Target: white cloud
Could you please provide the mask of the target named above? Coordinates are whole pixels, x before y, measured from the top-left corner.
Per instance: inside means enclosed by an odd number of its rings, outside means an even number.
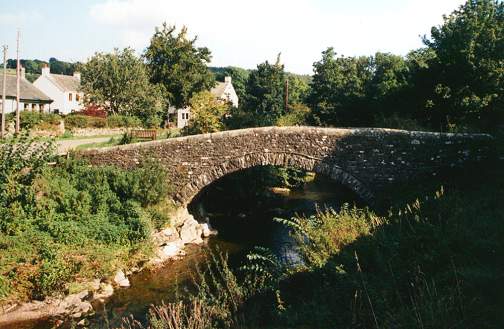
[[[179,26],[187,25],[190,33],[199,35],[199,45],[209,46],[213,54],[213,65],[223,66],[236,65],[250,68],[267,59],[274,60],[277,53],[282,51],[282,58],[288,70],[303,73],[310,73],[312,63],[320,58],[321,51],[332,45],[338,53],[348,55],[371,54],[377,51],[387,51],[403,54],[410,50],[421,46],[420,35],[427,34],[431,26],[442,23],[442,14],[448,14],[462,4],[465,0],[424,0],[380,1],[380,5],[363,4],[359,10],[352,10],[346,1],[341,1],[341,6],[331,1],[315,0],[210,0],[106,0],[91,7],[90,12],[91,17],[106,28],[116,29],[120,36],[120,43],[113,46],[131,46],[141,51],[146,47],[155,27],[165,22]]]

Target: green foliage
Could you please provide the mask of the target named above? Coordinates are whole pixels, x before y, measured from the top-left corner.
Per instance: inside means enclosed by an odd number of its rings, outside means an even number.
[[[287,73],[287,77],[289,90],[289,104],[302,104],[306,102],[308,96],[310,91],[310,87],[311,77],[307,75],[298,75],[290,73]]]
[[[373,116],[377,113],[388,114],[394,112],[399,112],[406,117],[410,112],[404,112],[405,106],[402,95],[408,91],[410,75],[406,61],[401,57],[385,53],[377,53],[371,57],[337,57],[332,47],[322,53],[322,59],[314,64],[314,74],[311,86],[311,92],[308,99],[313,111],[313,121],[325,125],[334,125],[353,126],[368,125],[373,122]]]
[[[20,111],[20,121],[21,129],[43,128],[47,128],[47,126],[55,126],[59,125],[61,119],[62,119],[60,115],[50,113],[46,113],[26,111]],[[15,113],[9,113],[5,119],[9,122],[15,122]]]
[[[420,126],[428,126],[437,130],[462,131],[468,129],[493,129],[504,121],[504,101],[503,97],[504,73],[504,5],[501,1],[489,0],[469,0],[452,14],[445,17],[442,25],[432,28],[430,38],[424,37],[425,48],[412,51],[405,58],[387,53],[378,53],[370,57],[337,57],[332,47],[322,53],[322,59],[314,64],[314,74],[307,102],[312,109],[312,123],[331,126],[359,126],[378,125],[376,118],[400,117],[410,122],[417,121]]]
[[[119,145],[124,145],[129,144],[133,142],[133,138],[131,134],[127,132],[124,132],[119,142]]]
[[[134,116],[118,115],[110,115],[109,117],[108,115],[106,122],[107,122],[107,126],[111,128],[124,127],[140,127],[142,126],[142,122],[139,118]]]
[[[65,117],[65,127],[70,129],[73,128],[106,128],[104,127],[115,128],[124,127],[131,128],[140,127],[144,125],[144,123],[138,117],[126,115],[116,115],[118,114],[111,115],[106,118],[97,117],[78,114],[71,114],[66,116]]]
[[[192,134],[211,133],[223,130],[224,126],[223,120],[228,112],[230,106],[224,102],[217,100],[209,91],[206,91],[195,94],[190,100],[191,114],[191,118],[187,127],[187,133]]]
[[[43,300],[45,296],[49,296],[55,292],[59,292],[63,290],[66,282],[70,279],[74,271],[67,263],[59,259],[52,258],[46,259],[43,258],[42,263],[37,272],[32,279],[33,285],[32,298],[39,300]]]
[[[273,291],[277,290],[280,282],[284,276],[286,272],[285,266],[278,257],[271,252],[268,248],[260,247],[254,247],[246,256],[246,262],[238,269],[245,275],[244,286],[249,288],[249,292],[256,294]]]
[[[428,111],[431,120],[447,123],[462,123],[485,127],[491,126],[504,119],[504,6],[503,1],[487,0],[469,0],[457,10],[445,17],[443,25],[432,28],[430,39],[424,38],[424,42],[436,55],[429,63],[430,74],[435,77],[429,100],[430,107]]]
[[[87,116],[83,115],[75,114],[70,114],[65,117],[65,127],[70,129],[73,128],[104,128],[107,124],[107,120],[103,118]]]
[[[350,208],[349,204],[344,204],[339,212],[330,209],[320,212],[315,216],[307,218],[293,219],[288,226],[295,229],[299,232],[298,239],[300,243],[300,250],[307,265],[309,266],[320,267],[325,265],[331,256],[340,252],[342,248],[362,237],[370,234],[372,229],[380,220],[375,214],[366,209]],[[308,241],[304,240],[308,237]]]
[[[30,218],[29,214],[33,207],[35,200],[35,196],[31,188],[34,181],[46,167],[46,165],[53,157],[54,146],[52,142],[44,142],[30,138],[26,133],[13,138],[4,140],[0,145],[0,231],[9,234],[15,234],[25,229],[30,222]]]
[[[281,116],[277,120],[276,125],[281,126],[291,126],[304,125],[308,121],[310,114],[311,110],[304,104],[297,103],[289,106],[287,113]]]
[[[121,50],[115,49],[113,53],[97,53],[87,62],[81,66],[82,80],[82,90],[86,95],[85,103],[90,105],[97,106],[105,109],[108,114],[117,114],[137,117],[144,121],[152,117],[161,116],[163,107],[161,88],[150,83],[147,69],[142,60],[135,55],[134,50],[127,48]]]
[[[246,96],[243,102],[243,106],[246,112],[253,113],[253,118],[255,121],[255,126],[263,126],[274,125],[277,119],[286,112],[284,99],[286,75],[284,71],[284,67],[280,62],[280,54],[276,63],[272,65],[267,61],[258,65],[256,70],[251,71],[246,86]]]
[[[26,69],[26,73],[30,75],[35,78],[35,79],[29,81],[35,80],[40,74],[43,66],[48,64],[50,68],[51,73],[56,74],[72,75],[76,69],[79,63],[73,63],[61,61],[53,57],[51,57],[48,62],[36,59],[32,60],[26,59],[20,59],[21,66]],[[7,68],[14,69],[17,67],[17,59],[7,59]]]
[[[0,291],[4,294],[41,298],[65,290],[69,282],[79,277],[88,279],[98,275],[108,275],[121,262],[137,258],[136,254],[147,250],[139,245],[150,246],[149,239],[152,228],[167,223],[170,219],[158,213],[166,208],[168,188],[166,172],[157,162],[145,162],[134,170],[126,171],[113,167],[91,167],[84,163],[73,160],[61,160],[54,166],[48,167],[46,163],[52,159],[52,144],[34,140],[22,135],[15,139],[7,140],[1,145],[0,184]],[[5,287],[13,287],[7,291]]]
[[[183,27],[180,32],[176,35],[176,26],[168,26],[165,22],[161,28],[157,28],[144,55],[150,72],[150,78],[153,83],[163,86],[165,95],[168,99],[170,105],[181,108],[189,104],[189,101],[194,94],[209,89],[215,85],[214,77],[206,65],[211,59],[211,54],[207,47],[195,47],[196,38],[191,40],[187,38],[187,28]]]

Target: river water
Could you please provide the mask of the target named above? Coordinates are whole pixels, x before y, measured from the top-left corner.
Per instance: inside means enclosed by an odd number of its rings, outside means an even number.
[[[93,327],[113,327],[120,324],[121,318],[131,315],[144,322],[150,305],[158,305],[163,302],[173,302],[195,289],[192,283],[196,273],[196,266],[204,264],[211,252],[223,252],[228,254],[231,266],[237,266],[242,262],[246,253],[255,246],[269,247],[277,256],[294,263],[300,261],[287,228],[272,219],[276,217],[289,218],[296,215],[308,216],[325,207],[339,208],[344,202],[356,202],[355,196],[343,187],[323,178],[305,184],[303,188],[292,191],[281,191],[273,194],[273,198],[266,203],[248,202],[241,203],[220,198],[218,186],[215,190],[210,190],[199,198],[194,207],[204,208],[211,225],[220,232],[217,236],[209,238],[203,245],[186,247],[186,256],[180,260],[170,261],[161,268],[151,271],[145,270],[130,277],[131,287],[126,289],[116,289],[114,294],[104,305],[100,305],[98,311],[90,320]],[[51,328],[50,320],[23,325],[22,329]]]

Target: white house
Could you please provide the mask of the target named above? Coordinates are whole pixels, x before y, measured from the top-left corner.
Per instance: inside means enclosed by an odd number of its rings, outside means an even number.
[[[232,78],[228,76],[226,76],[224,82],[218,82],[216,86],[215,87],[211,89],[211,93],[218,99],[229,102],[233,105],[232,106],[237,108],[239,100],[235,90],[232,84]]]
[[[232,84],[232,80],[230,76],[226,77],[224,82],[217,82],[217,85],[209,91],[216,97],[216,98],[223,101],[228,102],[234,107],[238,107],[239,100],[235,90]],[[189,119],[190,121],[191,111],[190,107],[188,107],[177,109],[171,106],[168,111],[169,116],[176,117],[177,123],[177,128],[183,128],[188,125]]]
[[[26,110],[31,111],[39,111],[41,112],[50,110],[50,105],[53,101],[50,97],[38,89],[25,78],[25,69],[21,67],[20,88],[20,102],[19,107],[20,111]],[[13,112],[16,111],[16,87],[17,83],[16,75],[8,75],[6,77],[6,103],[4,109],[5,113]],[[0,74],[0,103],[1,103],[3,88],[3,78]]]
[[[46,66],[42,68],[42,75],[32,84],[55,101],[51,106],[51,112],[63,114],[84,110],[83,101],[84,94],[78,90],[80,90],[80,73],[75,72],[73,76],[56,74],[51,74],[49,67]]]

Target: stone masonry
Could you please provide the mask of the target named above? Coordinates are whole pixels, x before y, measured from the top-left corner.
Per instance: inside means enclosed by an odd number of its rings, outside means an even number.
[[[436,175],[440,169],[460,166],[468,162],[483,160],[488,154],[492,137],[485,134],[458,134],[423,132],[412,132],[399,130],[362,128],[349,129],[304,127],[264,127],[229,131],[112,147],[87,151],[79,154],[95,165],[117,165],[123,168],[132,168],[149,158],[160,162],[168,170],[170,183],[174,188],[174,199],[184,206],[206,186],[224,175],[240,170],[261,165],[289,166],[326,175],[351,189],[365,201],[372,203],[376,194],[385,187],[395,184],[403,184],[415,177],[426,175]]]

